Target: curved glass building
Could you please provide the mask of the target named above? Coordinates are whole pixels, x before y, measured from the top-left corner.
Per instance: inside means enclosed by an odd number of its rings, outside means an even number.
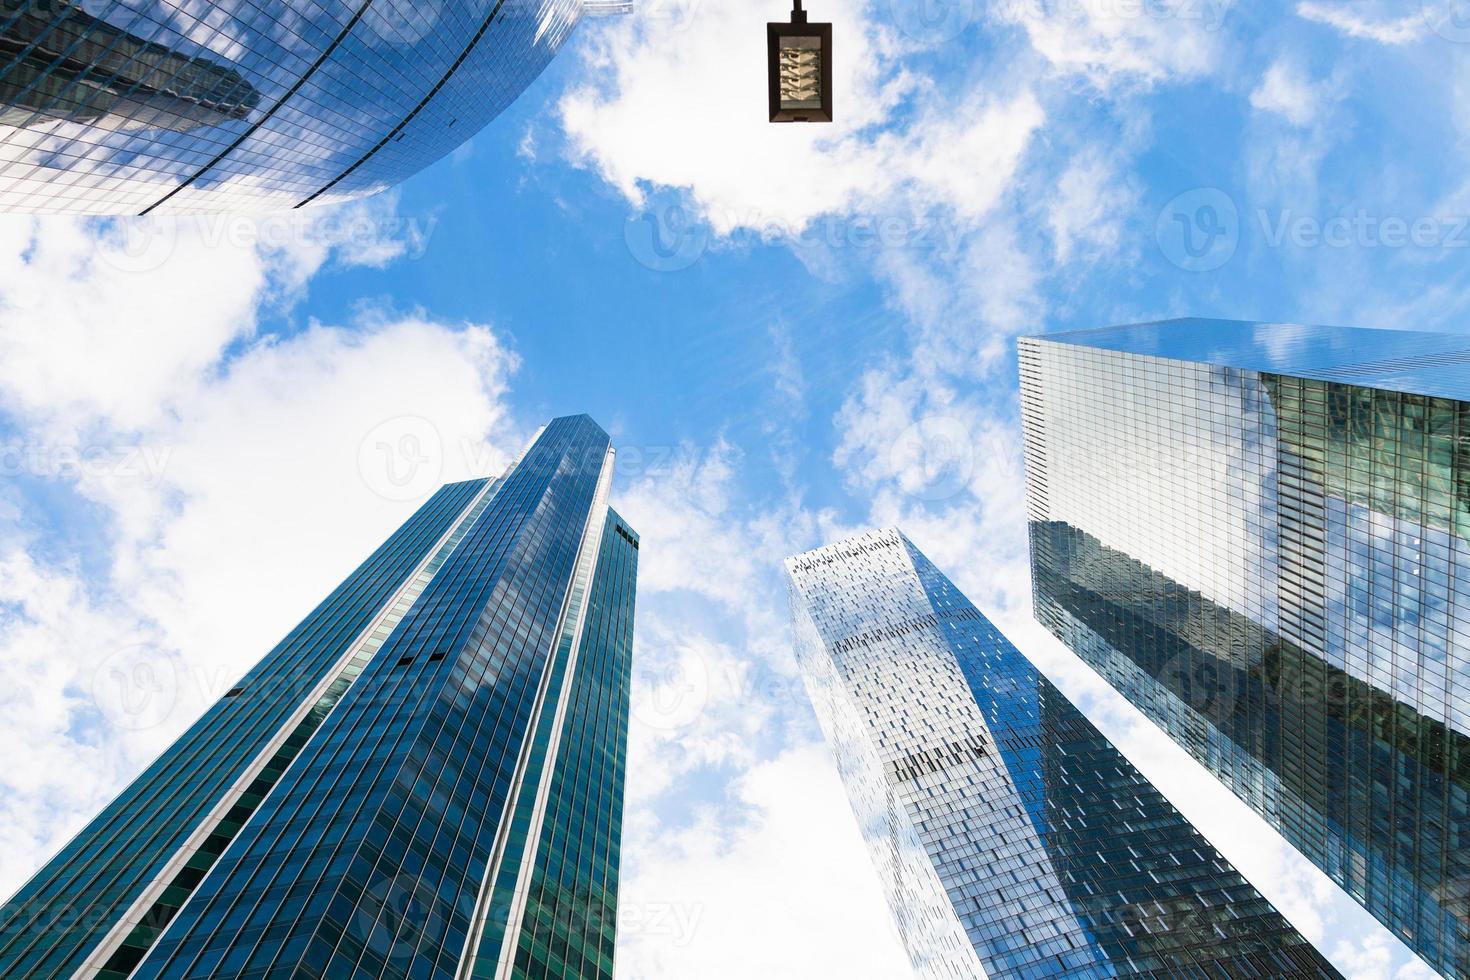
[[[325,0],[288,4],[233,0],[162,4],[149,0],[6,0],[0,3],[0,210],[108,214],[276,210],[365,196],[390,187],[445,155],[505,109],[540,73],[584,14],[626,11],[630,3],[593,0]]]

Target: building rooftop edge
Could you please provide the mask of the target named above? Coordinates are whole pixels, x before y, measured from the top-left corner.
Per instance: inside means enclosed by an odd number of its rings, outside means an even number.
[[[854,533],[816,548],[787,557],[783,563],[788,570],[793,570],[798,563],[805,559],[824,559],[833,554],[862,540],[891,534],[903,542],[909,540],[897,524],[870,529]]]
[[[1304,378],[1470,402],[1470,335],[1442,332],[1327,326],[1280,322],[1230,320],[1192,317],[1034,335],[1022,338],[1022,345],[1045,343]]]

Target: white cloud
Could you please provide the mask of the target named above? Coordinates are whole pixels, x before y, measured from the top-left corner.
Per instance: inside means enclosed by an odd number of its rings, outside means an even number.
[[[113,552],[105,580],[84,583],[65,569],[46,568],[21,551],[13,552],[0,593],[14,606],[19,627],[0,636],[0,683],[25,710],[5,710],[21,729],[12,740],[27,758],[56,760],[60,746],[107,759],[79,783],[77,767],[53,765],[34,774],[44,785],[19,786],[14,767],[2,777],[8,790],[23,792],[30,810],[67,800],[81,809],[60,815],[65,824],[160,750],[275,642],[403,520],[418,501],[383,498],[381,475],[365,467],[359,448],[379,420],[426,419],[443,441],[424,445],[429,491],[441,481],[498,471],[515,445],[499,403],[510,359],[486,327],[454,329],[412,318],[365,328],[361,334],[319,326],[286,343],[259,346],[235,360],[217,379],[196,378],[188,409],[156,427],[113,434],[130,443],[167,447],[166,466],[145,481],[84,476],[76,489],[102,508]],[[144,643],[143,669],[168,677],[167,704],[150,706],[144,719],[119,718],[94,696],[92,674],[135,663],[128,650]]]
[[[596,35],[589,57],[593,78],[565,95],[560,110],[574,157],[597,170],[631,201],[641,206],[649,185],[685,189],[716,232],[776,227],[795,234],[820,215],[852,213],[917,219],[935,208],[946,208],[966,220],[987,214],[1007,186],[1044,114],[1035,96],[1024,90],[955,100],[936,88],[933,81],[898,65],[902,40],[858,0],[839,1],[831,16],[844,22],[843,43],[834,46],[838,122],[820,126],[774,126],[765,121],[765,52],[763,33],[749,28],[762,19],[785,19],[785,0],[763,0],[756,4],[703,4],[679,31],[670,31],[660,18],[634,18]]]
[[[348,330],[316,326],[287,342],[259,345],[233,361],[222,376],[202,384],[178,419],[140,436],[141,441],[171,448],[163,486],[89,487],[87,493],[113,507],[125,532],[119,546],[136,556],[118,570],[131,578],[137,608],[166,626],[170,644],[243,669],[253,662],[402,520],[415,499],[401,500],[384,466],[421,466],[411,487],[426,493],[445,481],[496,472],[516,447],[501,402],[514,360],[484,326],[456,328],[410,317]],[[416,440],[422,459],[397,444],[405,437]],[[394,458],[386,458],[369,439],[382,441]],[[160,495],[177,503],[160,512]],[[255,612],[241,623],[240,608]]]
[[[1387,935],[1376,933],[1365,936],[1357,942],[1345,941],[1337,943],[1332,952],[1332,961],[1341,969],[1348,980],[1435,980],[1440,975],[1419,961],[1408,962],[1395,970],[1393,952]]]
[[[1462,59],[1455,59],[1450,70],[1451,101],[1453,119],[1461,136],[1470,136],[1470,61]]]
[[[1056,4],[1014,0],[996,5],[998,19],[1022,27],[1034,48],[1059,72],[1081,75],[1102,90],[1135,83],[1144,85],[1196,78],[1214,73],[1221,64],[1224,49],[1223,28],[1234,0],[1163,0],[1146,4],[1097,0]]]
[[[982,406],[975,397],[963,393],[945,378],[892,366],[867,372],[834,419],[839,438],[833,461],[851,485],[868,497],[890,491],[934,512],[948,515],[952,505],[959,504],[967,512],[976,499],[988,505],[1007,499],[1020,500],[1019,434],[1010,422]]]
[[[118,222],[99,227],[95,222],[8,217],[0,223],[0,308],[7,324],[0,334],[0,390],[7,405],[25,413],[111,418],[124,427],[156,422],[162,402],[214,362],[224,345],[253,330],[255,309],[268,282],[266,264],[254,248],[203,248],[191,233],[176,250],[161,238],[148,245],[149,230],[141,228],[130,249]],[[148,249],[173,251],[165,261],[155,262]]]
[[[756,508],[743,487],[747,456],[722,439],[704,451],[685,446],[670,463],[637,473],[617,495],[616,506],[643,535],[630,730],[618,973],[641,980],[694,976],[708,978],[848,976],[889,980],[909,970],[832,762],[824,750],[807,744],[816,731],[807,698],[792,661],[780,560],[814,534],[813,517],[778,499]],[[790,348],[776,370],[779,412],[789,413],[803,396],[799,364]]]
[[[1250,99],[1252,106],[1258,110],[1278,114],[1296,126],[1306,126],[1316,121],[1330,95],[1327,87],[1313,82],[1299,65],[1289,60],[1277,60],[1269,68],[1259,85],[1252,93]]]
[[[640,563],[640,590],[659,591],[686,589],[707,596],[734,611],[742,608],[752,583],[760,576],[760,556],[750,549],[732,501],[732,484],[743,455],[734,445],[722,440],[703,453],[686,443],[668,463],[641,475],[619,496],[617,507],[648,543]]]
[[[1316,207],[1321,167],[1331,152],[1353,134],[1354,121],[1342,104],[1348,89],[1348,78],[1341,66],[1324,78],[1313,78],[1295,54],[1277,56],[1249,97],[1256,112],[1247,157],[1255,203],[1277,202],[1295,208]]]
[[[836,70],[840,122],[830,126],[771,126],[762,113],[765,53],[754,20],[785,17],[784,0],[770,0],[758,6],[705,2],[675,21],[658,8],[592,35],[586,54],[588,72],[561,100],[561,120],[572,159],[595,169],[636,208],[648,207],[668,237],[681,233],[683,213],[673,214],[667,189],[705,218],[718,236],[751,229],[774,236],[819,228],[844,232],[858,221],[895,221],[911,231],[901,247],[795,249],[814,275],[841,280],[834,267],[871,266],[888,290],[889,303],[924,335],[915,342],[918,361],[962,365],[977,377],[1005,355],[1004,338],[1043,321],[1042,284],[1056,269],[1037,228],[1049,232],[1056,263],[1127,261],[1123,218],[1138,196],[1123,167],[1146,124],[1132,107],[1106,133],[1054,132],[1051,118],[1078,97],[1071,84],[1038,70],[1034,55],[1007,55],[981,73],[977,67],[941,81],[886,4],[839,3],[829,14],[843,26]],[[1167,5],[1061,5],[1042,16],[1022,2],[1002,9],[1059,59],[1062,39],[1091,46],[1108,73],[1151,79],[1207,73],[1217,62],[1226,3]],[[1058,167],[1048,157],[1066,153]]]
[[[1331,27],[1349,37],[1369,40],[1388,45],[1402,45],[1419,39],[1427,33],[1426,11],[1419,10],[1407,15],[1402,14],[1402,6],[1397,3],[1391,5],[1371,0],[1367,3],[1345,3],[1340,0],[1301,0],[1296,9],[1297,15],[1303,19]]]
[[[497,471],[520,445],[502,403],[516,361],[487,326],[438,324],[421,315],[367,314],[351,329],[313,325],[289,339],[256,336],[262,309],[298,294],[311,274],[329,263],[379,261],[394,247],[343,240],[289,239],[284,245],[209,243],[190,237],[155,267],[131,274],[109,263],[107,225],[50,219],[4,224],[0,304],[8,316],[0,338],[0,398],[24,445],[7,466],[19,465],[91,526],[80,531],[90,546],[70,559],[58,556],[24,497],[7,500],[0,535],[0,727],[19,763],[0,772],[7,849],[0,871],[0,893],[9,891],[289,629],[441,481]],[[414,445],[426,478],[404,488],[389,480],[372,439],[399,453],[403,433],[428,439]]]
[[[35,870],[38,856],[51,853],[107,802],[121,780],[140,766],[150,749],[147,739],[126,728],[113,731],[91,697],[96,684],[108,682],[103,670],[108,654],[147,639],[146,630],[124,609],[98,609],[74,569],[45,567],[27,554],[20,540],[10,539],[0,554],[0,736],[7,746],[7,762],[0,777],[0,895],[7,895]]]
[[[1057,182],[1047,210],[1047,221],[1051,228],[1057,264],[1064,264],[1073,259],[1074,251],[1080,249],[1086,259],[1095,260],[1109,254],[1116,255],[1123,242],[1123,216],[1137,205],[1138,194],[1121,174],[1117,163],[1094,146],[1085,151],[1070,163]]]
[[[74,427],[92,417],[122,428],[151,425],[213,367],[229,343],[253,335],[261,311],[298,300],[305,282],[327,264],[379,267],[401,256],[421,253],[434,226],[432,217],[399,215],[392,193],[339,208],[321,208],[285,216],[220,216],[107,220],[0,216],[0,385],[0,405],[25,413],[29,422]]]
[[[1007,354],[1009,337],[1018,332],[1039,330],[1046,310],[1041,290],[1048,267],[1021,241],[1017,216],[1006,214],[985,222],[964,236],[953,256],[935,256],[902,250],[886,251],[878,257],[874,271],[889,290],[888,303],[903,314],[911,337],[913,367],[926,378],[937,373],[977,378],[994,368]],[[1082,231],[1079,225],[1078,235],[1106,234],[1095,230]]]
[[[739,779],[736,791],[745,816],[737,822],[709,815],[677,833],[635,823],[628,825],[625,875],[622,883],[618,975],[633,980],[668,980],[768,977],[793,980],[820,977],[889,980],[910,972],[831,759],[821,747],[792,747],[773,760],[755,766]]]

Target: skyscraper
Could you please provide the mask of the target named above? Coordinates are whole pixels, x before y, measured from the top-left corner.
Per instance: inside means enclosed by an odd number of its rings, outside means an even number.
[[[788,560],[798,660],[916,973],[925,980],[1138,977],[1327,978],[1340,975],[899,531],[867,533]]]
[[[1470,977],[1470,509],[1470,339],[1447,335],[1215,321],[1186,320],[1024,339],[1020,356],[1035,603],[1038,618],[1430,964],[1451,977]]]
[[[281,209],[364,196],[398,183],[467,140],[511,103],[540,73],[584,14],[627,11],[627,0],[320,0],[307,4],[260,3],[255,0],[213,0],[203,8],[145,0],[21,0],[0,5],[0,210],[113,214]]]
[[[446,485],[0,910],[0,976],[180,978],[189,977],[610,978],[612,970],[638,537],[607,504],[614,454],[607,435],[585,415],[552,420],[502,478]]]

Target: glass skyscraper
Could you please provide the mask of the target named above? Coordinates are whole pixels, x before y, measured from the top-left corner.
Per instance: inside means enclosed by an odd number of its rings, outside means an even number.
[[[900,532],[888,529],[858,536],[788,560],[798,659],[915,971],[923,980],[1144,977],[1171,978],[1336,978],[1339,974]]]
[[[1255,323],[1185,320],[1029,338],[1019,345],[1036,616],[1424,959],[1448,977],[1470,978],[1470,428],[1470,337]]]
[[[36,978],[320,977],[325,978],[611,978],[613,964],[638,536],[606,505],[615,456],[606,433],[584,415],[551,421],[504,476],[444,486],[0,910],[0,976]]]
[[[461,145],[512,102],[539,74],[584,14],[626,11],[632,4],[618,0],[316,0],[310,3],[262,3],[255,0],[214,0],[196,5],[149,0],[10,0],[0,6],[0,210],[116,214],[282,209],[369,195],[399,182]]]

